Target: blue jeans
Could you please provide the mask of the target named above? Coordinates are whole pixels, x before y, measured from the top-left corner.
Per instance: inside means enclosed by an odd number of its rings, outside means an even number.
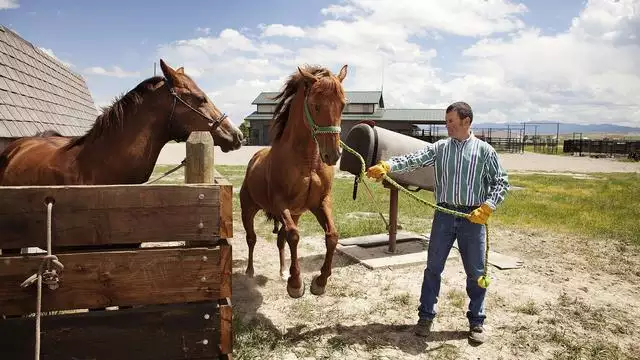
[[[436,307],[440,290],[442,272],[454,241],[457,239],[458,245],[466,275],[466,291],[470,301],[466,315],[469,321],[470,326],[482,325],[485,319],[484,304],[486,290],[477,285],[477,279],[483,274],[485,250],[485,225],[475,224],[464,218],[436,211],[434,215],[428,249],[427,267],[424,271],[419,310],[419,318],[431,320],[437,315]],[[438,205],[460,212],[469,213],[477,207],[455,206],[444,204]]]

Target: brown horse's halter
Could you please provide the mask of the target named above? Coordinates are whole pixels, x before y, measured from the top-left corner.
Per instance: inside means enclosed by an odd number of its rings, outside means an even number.
[[[169,89],[170,94],[174,97],[174,101],[173,101],[171,113],[169,121],[171,122],[175,109],[176,104],[176,100],[178,100],[190,109],[209,121],[208,126],[215,130],[227,116],[224,112],[221,116],[214,120],[197,109],[196,109],[190,105],[185,101],[179,97],[174,88],[173,87]]]
[[[208,124],[214,131],[227,116],[224,112],[221,116],[214,120],[204,114],[200,111],[194,108],[178,96],[173,86],[169,91],[174,98],[174,99],[170,116],[169,121],[170,125],[172,122],[173,116],[175,109],[176,104],[176,100],[178,100],[189,108],[210,122]],[[152,184],[156,182],[183,167],[186,163],[186,157],[179,165],[170,170],[159,177],[153,180],[149,180],[143,184]]]

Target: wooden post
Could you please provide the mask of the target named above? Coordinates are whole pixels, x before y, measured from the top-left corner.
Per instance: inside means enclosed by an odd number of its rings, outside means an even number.
[[[385,181],[383,181],[383,186],[390,190],[389,217],[388,229],[389,239],[389,246],[387,252],[392,254],[396,253],[396,243],[398,224],[398,196],[399,192],[398,189]]]
[[[214,183],[214,146],[213,139],[210,133],[205,131],[192,132],[186,143],[185,183]]]
[[[188,184],[197,183],[214,183],[214,144],[213,139],[210,133],[205,131],[191,132],[186,144],[185,182]],[[209,246],[213,243],[209,241],[186,241],[185,244],[187,247],[196,246]]]

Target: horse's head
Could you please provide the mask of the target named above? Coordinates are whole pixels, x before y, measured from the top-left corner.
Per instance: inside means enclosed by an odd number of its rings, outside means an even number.
[[[318,74],[313,74],[305,70],[298,67],[298,71],[305,81],[306,88],[305,93],[304,115],[305,121],[315,140],[318,144],[320,155],[323,162],[329,165],[335,165],[341,156],[340,135],[341,117],[345,104],[345,96],[342,83],[347,74],[347,65],[344,65],[337,76],[328,71],[324,71]]]
[[[232,123],[228,117],[221,112],[191,78],[185,74],[182,67],[175,70],[168,65],[161,58],[160,65],[163,73],[168,83],[168,88],[171,96],[172,106],[170,124],[173,138],[184,139],[193,131],[209,131],[213,137],[214,143],[220,147],[222,151],[226,152],[240,148],[243,137],[242,132]]]

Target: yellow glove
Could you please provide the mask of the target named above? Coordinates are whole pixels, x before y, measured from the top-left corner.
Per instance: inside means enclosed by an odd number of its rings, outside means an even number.
[[[373,166],[368,168],[366,174],[369,177],[378,180],[382,179],[384,174],[388,173],[390,170],[390,165],[386,162],[382,160],[379,163]]]
[[[487,203],[483,204],[479,207],[472,211],[468,219],[470,221],[474,223],[481,224],[486,224],[488,219],[492,213],[493,210],[489,207]]]

